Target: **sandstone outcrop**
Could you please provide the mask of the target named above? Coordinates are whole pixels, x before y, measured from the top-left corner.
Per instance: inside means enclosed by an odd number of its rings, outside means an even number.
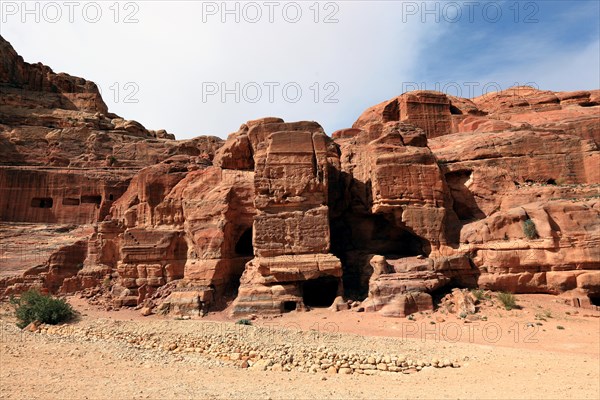
[[[318,124],[306,122],[287,124],[280,120],[267,119],[249,123],[247,136],[252,147],[254,170],[254,202],[257,212],[253,222],[253,233],[254,257],[247,265],[242,277],[238,296],[234,304],[233,314],[241,314],[256,311],[277,313],[313,305],[329,307],[337,295],[343,294],[340,278],[342,274],[341,264],[337,257],[329,253],[330,247],[329,211],[328,207],[329,173],[331,168],[339,165],[337,149]],[[245,135],[244,127],[239,135]]]
[[[90,290],[104,293],[114,306],[143,306],[144,315],[154,312],[201,315],[209,310],[227,310],[233,314],[276,313],[322,307],[345,311],[350,303],[365,311],[398,318],[436,307],[435,302],[457,288],[479,288],[524,293],[558,294],[575,306],[597,306],[600,294],[600,91],[554,92],[518,87],[468,100],[430,91],[408,92],[366,110],[351,127],[327,135],[318,123],[310,121],[287,122],[273,116],[246,122],[225,141],[211,136],[179,141],[164,130],[154,131],[109,113],[94,83],[52,71],[48,66],[25,63],[5,40],[0,37],[0,241],[0,296],[34,288],[59,294]],[[42,259],[17,255],[11,240],[26,242],[23,225],[36,223],[29,240],[55,235],[44,247]],[[467,294],[454,290],[453,301],[469,312]]]

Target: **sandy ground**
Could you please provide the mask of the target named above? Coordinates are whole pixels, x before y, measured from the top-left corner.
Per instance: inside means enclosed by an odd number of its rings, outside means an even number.
[[[258,318],[253,324],[272,327],[276,333],[280,328],[310,330],[328,333],[329,346],[352,346],[369,349],[396,345],[398,351],[431,357],[436,355],[461,360],[461,368],[428,369],[412,374],[396,374],[392,376],[334,375],[240,369],[201,354],[183,355],[130,348],[123,342],[107,340],[97,341],[62,340],[51,336],[22,332],[15,328],[5,307],[1,316],[0,379],[0,398],[86,399],[173,398],[247,399],[262,398],[280,399],[329,398],[333,399],[464,398],[491,399],[600,399],[600,319],[597,312],[571,308],[557,303],[551,295],[518,296],[522,309],[511,311],[496,309],[482,310],[489,320],[466,323],[453,316],[444,316],[444,322],[430,323],[441,315],[418,315],[415,321],[382,318],[376,315],[347,311],[336,313],[325,310],[289,313],[279,318]],[[225,313],[211,314],[207,318],[178,321],[165,317],[141,317],[137,311],[129,310],[108,313],[89,306],[79,299],[71,298],[72,302],[83,315],[77,325],[92,326],[102,319],[118,321],[122,330],[141,330],[186,335],[206,328],[206,324],[231,326]],[[537,331],[526,332],[524,327],[533,322]],[[546,321],[535,319],[536,314],[545,316]],[[458,327],[467,334],[457,335]]]

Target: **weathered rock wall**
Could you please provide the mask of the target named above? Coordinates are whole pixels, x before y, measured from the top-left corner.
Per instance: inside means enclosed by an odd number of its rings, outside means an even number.
[[[94,83],[54,71],[41,64],[26,64],[5,40],[0,37],[0,218],[1,222],[91,225],[89,237],[74,237],[24,274],[0,280],[0,293],[15,293],[30,287],[65,293],[103,287],[117,306],[136,305],[179,313],[198,313],[228,307],[233,314],[284,312],[322,306],[348,306],[335,296],[361,301],[364,310],[400,317],[434,307],[433,299],[456,287],[478,287],[516,292],[559,294],[576,305],[587,306],[600,295],[600,91],[554,92],[518,87],[468,100],[430,91],[408,92],[367,109],[352,126],[328,137],[316,121],[287,122],[273,117],[246,122],[225,141],[211,136],[178,142],[167,131],[150,131],[138,123],[109,113]]]

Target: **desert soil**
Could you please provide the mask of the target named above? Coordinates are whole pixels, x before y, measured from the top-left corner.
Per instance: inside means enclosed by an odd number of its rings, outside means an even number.
[[[335,313],[324,309],[316,309],[309,312],[292,312],[280,317],[257,318],[251,327],[236,325],[227,316],[226,311],[188,320],[157,316],[143,317],[135,310],[103,311],[76,297],[68,299],[82,315],[78,321],[59,328],[64,334],[21,331],[16,327],[8,306],[4,303],[0,317],[0,398],[79,399],[167,399],[171,398],[246,399],[323,399],[475,398],[483,399],[600,399],[600,312],[572,308],[558,302],[553,296],[539,295],[517,296],[522,309],[510,311],[492,307],[480,311],[488,320],[467,322],[453,315],[439,313],[415,315],[415,320],[383,318],[374,314],[345,311]],[[204,332],[219,335],[224,344],[240,338],[261,348],[283,343],[312,350],[325,348],[329,351],[353,351],[366,354],[399,354],[415,360],[450,360],[460,364],[459,368],[440,368],[426,367],[415,373],[389,373],[371,376],[300,372],[264,371],[253,368],[242,369],[228,359],[201,352],[186,352],[184,348],[169,351],[167,343],[192,341]],[[135,344],[134,337],[154,337],[165,349]]]

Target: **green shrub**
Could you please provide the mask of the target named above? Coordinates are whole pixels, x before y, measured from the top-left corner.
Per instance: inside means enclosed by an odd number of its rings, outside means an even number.
[[[558,330],[564,330],[565,328],[563,326],[559,325],[557,327]]]
[[[243,325],[252,325],[252,322],[250,320],[246,319],[241,319],[237,321],[236,324]]]
[[[490,299],[489,293],[488,295],[485,290],[481,289],[472,289],[471,292],[477,301],[480,302],[480,301]]]
[[[528,239],[536,239],[539,237],[535,224],[532,219],[528,219],[523,222],[523,231],[525,235]]]
[[[65,300],[52,297],[48,295],[44,295],[34,290],[29,290],[21,295],[18,299],[12,297],[11,301],[15,308],[15,315],[18,320],[17,326],[23,328],[32,322],[37,321],[47,324],[56,324],[67,321],[73,318],[75,313],[71,306]]]
[[[503,304],[506,310],[511,310],[517,308],[516,299],[514,295],[510,293],[501,292],[497,294],[497,296],[498,300]]]

